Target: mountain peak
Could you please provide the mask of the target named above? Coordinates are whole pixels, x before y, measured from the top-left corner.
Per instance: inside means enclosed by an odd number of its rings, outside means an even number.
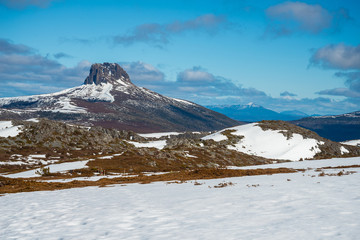
[[[256,104],[252,102],[247,103],[249,104],[243,105],[243,108],[263,108],[261,106]]]
[[[115,63],[110,63],[106,62],[102,64],[98,63],[92,64],[90,71],[89,76],[85,79],[84,84],[92,84],[99,85],[103,83],[118,83],[120,79],[123,83],[131,84],[131,82],[129,76],[126,72],[119,64]]]

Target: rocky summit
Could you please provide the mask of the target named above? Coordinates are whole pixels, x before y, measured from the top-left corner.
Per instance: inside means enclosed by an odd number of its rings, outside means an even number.
[[[88,126],[99,126],[124,130],[131,130],[137,132],[191,131],[206,131],[217,130],[241,124],[241,122],[231,119],[223,115],[191,102],[185,100],[168,97],[138,86],[134,85],[131,81],[129,76],[123,68],[115,63],[106,63],[100,64],[92,64],[89,75],[85,80],[83,85],[61,91],[56,93],[21,97],[0,98],[0,119],[14,119],[23,120],[31,118],[43,118]]]
[[[131,82],[129,76],[124,69],[119,66],[118,64],[112,63],[105,63],[101,64],[93,64],[91,67],[90,71],[89,76],[85,79],[84,84],[92,84],[99,85],[103,83],[116,83],[116,79],[117,80],[121,79],[124,82],[131,84]]]

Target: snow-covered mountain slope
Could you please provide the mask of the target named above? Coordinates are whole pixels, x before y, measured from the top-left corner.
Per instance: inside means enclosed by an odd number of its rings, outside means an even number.
[[[348,149],[340,144],[331,142],[325,139],[323,139],[311,132],[297,127],[291,124],[279,121],[265,121],[257,123],[253,123],[226,129],[207,136],[203,138],[204,140],[225,141],[231,140],[232,136],[239,136],[242,138],[235,143],[233,142],[229,143],[227,148],[248,154],[274,159],[292,160],[297,161],[303,159],[313,159],[323,151],[331,145],[331,150],[341,154],[349,153]]]
[[[102,83],[98,85],[92,84],[84,85],[68,89],[58,92],[50,94],[46,94],[29,96],[16,97],[4,98],[0,98],[0,106],[8,109],[17,108],[24,109],[24,108],[28,111],[35,111],[39,110],[46,111],[68,113],[86,113],[86,109],[78,106],[71,99],[80,99],[90,101],[96,101],[113,102],[114,98],[110,92],[114,85],[107,83]]]
[[[237,125],[240,123],[223,115],[193,103],[184,100],[167,97],[147,89],[136,86],[130,81],[130,77],[118,64],[110,63],[103,64],[93,64],[90,70],[90,74],[85,80],[83,85],[61,91],[56,93],[30,96],[6,98],[0,99],[0,119],[20,119],[24,120],[29,118],[44,117],[55,120],[62,120],[79,124],[104,126],[141,132],[180,131],[197,130],[203,131],[220,129],[231,126]]]

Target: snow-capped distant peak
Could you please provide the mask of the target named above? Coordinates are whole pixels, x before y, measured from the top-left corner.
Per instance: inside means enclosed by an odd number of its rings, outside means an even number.
[[[261,106],[256,104],[252,102],[248,102],[250,103],[243,105],[243,109],[248,108],[261,108]]]

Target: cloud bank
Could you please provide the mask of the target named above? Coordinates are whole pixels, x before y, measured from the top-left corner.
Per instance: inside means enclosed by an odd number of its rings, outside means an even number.
[[[169,43],[172,35],[186,32],[191,31],[200,31],[205,32],[209,34],[215,34],[222,29],[224,29],[230,26],[230,24],[225,16],[219,16],[212,14],[207,14],[185,21],[175,21],[171,23],[166,24],[150,23],[139,25],[132,29],[126,34],[121,34],[113,37],[113,43],[128,46],[137,43],[147,43],[155,46],[160,47]]]
[[[345,86],[348,88],[340,88],[328,89],[321,91],[317,92],[317,94],[324,95],[341,96],[349,98],[349,101],[354,102],[360,102],[360,45],[354,46],[349,46],[341,43],[336,45],[332,44],[318,49],[315,51],[310,59],[310,66],[314,66],[319,67],[325,69],[330,69],[341,70],[341,72],[336,72],[334,76],[345,79]]]
[[[358,104],[343,100],[341,101],[335,101],[329,98],[321,97],[313,99],[307,98],[295,98],[297,94],[286,91],[282,92],[279,97],[272,97],[260,90],[252,88],[246,88],[236,84],[230,80],[223,77],[214,75],[203,68],[197,66],[178,72],[176,80],[172,81],[167,80],[165,74],[155,67],[150,64],[139,62],[133,62],[129,63],[120,63],[129,74],[132,81],[136,84],[158,92],[165,95],[173,97],[192,101],[202,105],[211,105],[228,104],[232,105],[241,104],[246,104],[250,102],[254,102],[265,107],[278,111],[297,110],[305,112],[309,114],[326,114],[351,112]]]
[[[312,65],[324,68],[337,69],[345,70],[354,69],[360,69],[360,45],[354,46],[348,46],[342,43],[336,45],[332,44],[321,48],[316,50],[310,60],[311,65]]]
[[[0,90],[0,97],[26,95],[42,92],[42,93],[46,93],[78,85],[82,83],[87,75],[91,64],[85,60],[77,64],[77,66],[70,68],[64,66],[55,60],[40,55],[33,49],[27,46],[20,44],[15,44],[6,39],[0,39],[0,81],[2,86],[2,90]]]

